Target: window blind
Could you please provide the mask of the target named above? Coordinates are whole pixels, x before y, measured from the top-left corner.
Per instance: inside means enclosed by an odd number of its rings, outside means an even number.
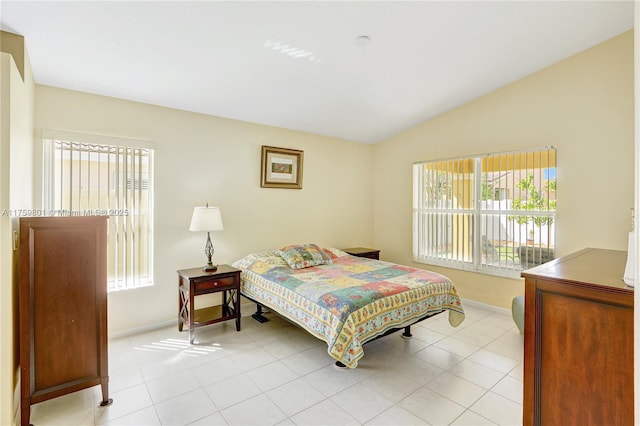
[[[552,147],[539,149],[415,163],[413,167],[413,252],[415,261],[460,269],[480,271],[495,275],[518,276],[520,271],[554,258],[557,172],[556,150]]]
[[[152,284],[153,258],[153,194],[152,177],[153,149],[79,142],[59,139],[47,139],[45,143],[45,181],[44,202],[50,213],[56,215],[109,215],[108,241],[109,245],[108,264],[109,290],[120,290],[144,286]]]

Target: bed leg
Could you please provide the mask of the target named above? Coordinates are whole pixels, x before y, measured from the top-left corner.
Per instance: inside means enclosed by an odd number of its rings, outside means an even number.
[[[252,318],[261,323],[264,323],[269,321],[269,319],[263,315],[262,306],[262,305],[256,303],[257,308],[256,313],[252,314]]]
[[[412,336],[410,328],[410,326],[408,326],[404,328],[404,331],[401,336],[403,338],[411,338]]]

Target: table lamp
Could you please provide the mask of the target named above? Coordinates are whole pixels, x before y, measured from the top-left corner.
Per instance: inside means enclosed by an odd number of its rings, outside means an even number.
[[[212,256],[214,251],[210,236],[210,231],[219,231],[224,229],[219,207],[211,207],[207,205],[203,207],[201,206],[194,208],[191,223],[189,229],[191,231],[207,231],[207,241],[205,247],[205,254],[207,258],[207,264],[202,268],[204,272],[217,271],[217,265],[212,264]]]

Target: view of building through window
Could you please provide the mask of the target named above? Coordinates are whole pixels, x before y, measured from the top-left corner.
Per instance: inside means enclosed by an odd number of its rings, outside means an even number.
[[[414,164],[413,230],[414,240],[413,247],[414,259],[420,262],[507,276],[517,276],[521,271],[554,258],[557,173],[556,151],[553,147],[529,151],[493,154],[480,156],[425,162]]]

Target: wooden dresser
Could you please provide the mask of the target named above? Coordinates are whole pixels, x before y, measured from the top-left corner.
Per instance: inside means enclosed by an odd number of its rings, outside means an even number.
[[[21,425],[29,425],[30,405],[99,384],[102,388],[102,405],[108,405],[111,401],[108,396],[107,305],[107,216],[92,216],[88,217],[37,217],[20,219],[19,260],[19,329],[21,392]]]
[[[627,287],[622,279],[626,262],[627,252],[589,248],[522,272],[525,282],[525,316],[523,425],[632,425],[634,421],[634,378],[633,357],[634,341],[633,288]]]

